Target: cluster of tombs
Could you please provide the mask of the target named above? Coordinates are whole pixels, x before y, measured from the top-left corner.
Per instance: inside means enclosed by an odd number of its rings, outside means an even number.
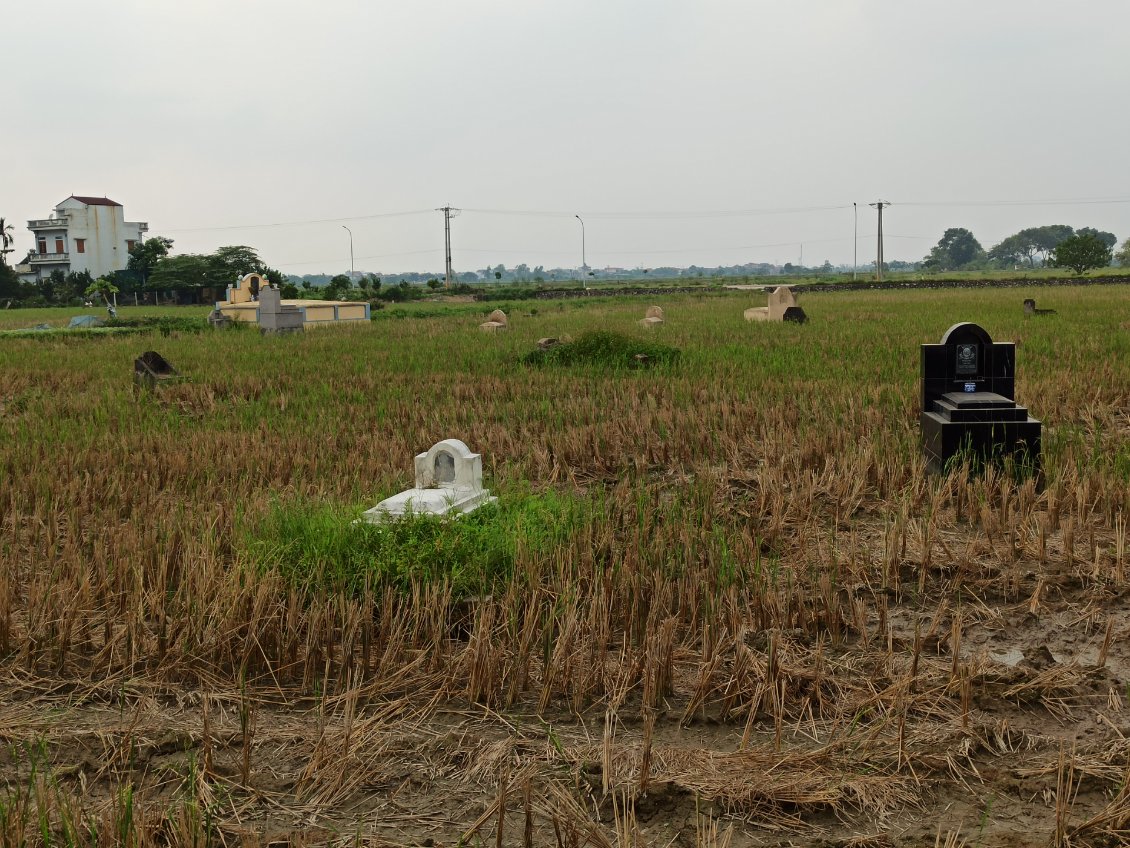
[[[797,303],[797,297],[788,287],[782,286],[777,288],[769,295],[767,307],[754,307],[745,310],[744,317],[747,321],[758,322],[781,322],[785,321],[803,323],[808,319]],[[497,309],[490,313],[486,321],[479,325],[483,332],[497,332],[509,330],[509,319],[503,310]],[[638,321],[639,325],[646,329],[654,328],[665,323],[664,311],[662,307],[654,305],[647,308],[643,318]]]
[[[302,299],[282,299],[280,290],[258,273],[248,273],[227,288],[226,300],[217,302],[209,320],[214,324],[237,322],[258,324],[262,332],[295,332],[310,327],[342,322],[370,321],[370,305],[364,302]]]
[[[1013,400],[1015,381],[1015,344],[994,342],[984,329],[973,323],[958,323],[948,329],[938,344],[921,344],[921,446],[929,471],[945,472],[957,461],[1001,465],[1006,461],[1039,474],[1042,424]],[[408,514],[461,515],[498,500],[483,487],[482,458],[459,439],[445,439],[415,457],[415,486],[382,501],[361,515],[364,522],[380,524]]]

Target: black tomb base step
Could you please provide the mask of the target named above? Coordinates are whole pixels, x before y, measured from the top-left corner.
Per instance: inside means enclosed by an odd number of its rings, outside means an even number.
[[[922,413],[920,420],[923,450],[931,467],[935,470],[942,470],[946,462],[952,458],[959,460],[964,456],[981,461],[996,461],[1009,457],[1020,463],[1038,466],[1040,459],[1042,423],[1025,415],[1025,420],[961,421],[948,420],[936,412]]]

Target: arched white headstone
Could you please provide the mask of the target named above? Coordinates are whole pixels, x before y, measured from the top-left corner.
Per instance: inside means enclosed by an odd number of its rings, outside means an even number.
[[[363,513],[363,520],[373,523],[380,523],[409,512],[416,514],[438,514],[469,513],[480,506],[498,500],[483,488],[481,455],[474,453],[459,439],[446,439],[435,444],[426,452],[415,456],[415,488],[400,493],[381,502],[375,507]]]

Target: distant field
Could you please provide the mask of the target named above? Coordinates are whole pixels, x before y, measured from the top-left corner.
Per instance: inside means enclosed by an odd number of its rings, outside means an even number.
[[[806,325],[746,324],[741,311],[766,299],[749,292],[508,304],[510,332],[486,335],[476,326],[496,304],[391,304],[369,323],[264,338],[252,329],[106,337],[0,338],[0,670],[0,839],[4,844],[679,845],[1115,845],[1130,826],[1128,700],[1130,696],[1130,286],[805,294]],[[928,477],[918,450],[918,346],[966,319],[1017,345],[1017,399],[1046,424],[1043,486],[994,474]],[[412,482],[412,456],[451,436],[477,450],[500,507],[463,524],[407,526],[396,539],[358,533],[353,518]],[[678,348],[673,364],[530,366],[520,362],[541,337],[577,336],[596,328]],[[154,348],[186,378],[146,394],[131,383],[133,358]],[[0,330],[67,321],[77,310],[0,310]],[[121,308],[121,315],[207,315],[207,307]],[[649,333],[636,324],[652,301],[664,307],[667,322]],[[1057,315],[1024,318],[1025,296]]]

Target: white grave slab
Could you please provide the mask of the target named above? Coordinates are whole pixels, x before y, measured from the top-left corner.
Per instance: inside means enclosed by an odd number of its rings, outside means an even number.
[[[415,487],[388,498],[362,514],[362,519],[370,523],[378,524],[408,513],[438,515],[468,513],[484,504],[498,501],[482,486],[482,470],[481,455],[473,453],[461,440],[448,439],[436,443],[430,450],[415,457]]]

